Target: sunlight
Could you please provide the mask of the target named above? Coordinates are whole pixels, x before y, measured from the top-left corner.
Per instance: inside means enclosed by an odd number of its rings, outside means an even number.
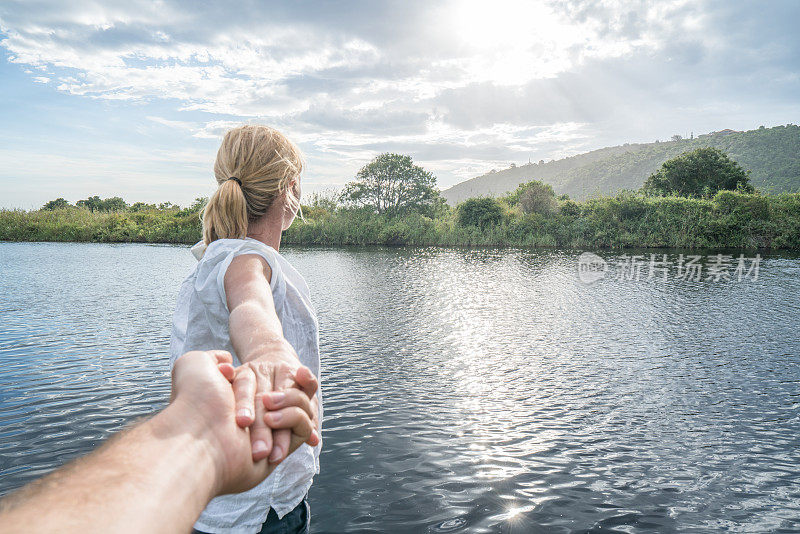
[[[511,506],[507,508],[504,513],[498,515],[498,519],[504,521],[508,521],[512,524],[518,522],[522,515],[533,510],[536,506],[532,504],[528,504],[523,506]]]
[[[539,42],[558,40],[558,27],[560,23],[552,12],[544,5],[518,0],[503,0],[489,3],[476,0],[457,1],[452,9],[453,17],[453,25],[457,35],[467,44],[477,49],[485,49],[493,47],[504,47],[517,45],[521,41],[531,42],[531,37]],[[537,34],[531,36],[532,30]]]
[[[572,65],[569,48],[585,39],[577,26],[569,25],[546,5],[518,0],[502,0],[490,3],[470,0],[455,2],[452,8],[452,33],[465,51],[469,51],[472,55],[464,60],[461,66],[479,80],[489,80],[509,84],[520,84],[535,78],[552,76]]]

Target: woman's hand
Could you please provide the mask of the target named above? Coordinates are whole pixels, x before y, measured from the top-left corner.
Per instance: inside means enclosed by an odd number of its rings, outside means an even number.
[[[297,370],[294,377],[294,385],[286,387],[282,390],[276,389],[264,396],[264,404],[267,411],[265,418],[266,424],[273,429],[273,451],[277,448],[281,451],[289,451],[274,461],[278,463],[298,448],[304,443],[308,443],[311,447],[318,445],[320,441],[318,411],[319,405],[316,393],[318,389],[318,381],[311,371],[305,366],[301,366]],[[306,426],[299,423],[310,415],[310,437],[306,439]]]
[[[309,369],[301,365],[291,345],[283,338],[270,343],[265,353],[246,362],[236,369],[233,385],[236,401],[236,420],[240,427],[250,426],[250,437],[254,462],[268,457],[271,464],[279,463],[305,442],[312,446],[319,444],[318,421],[318,404],[316,394],[318,382]]]

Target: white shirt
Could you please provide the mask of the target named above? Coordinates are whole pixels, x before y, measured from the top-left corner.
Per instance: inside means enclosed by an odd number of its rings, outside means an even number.
[[[282,325],[284,336],[296,351],[301,363],[306,366],[319,378],[319,348],[317,319],[309,298],[309,289],[302,276],[274,249],[252,238],[215,240],[206,249],[202,242],[192,247],[192,252],[199,261],[194,270],[181,285],[174,314],[170,348],[170,369],[182,353],[194,350],[222,349],[231,352],[235,365],[241,364],[231,344],[228,326],[229,314],[224,286],[224,276],[229,265],[236,256],[244,254],[258,254],[267,261],[272,271],[270,283],[276,312]],[[314,447],[304,444],[290,455],[259,485],[244,493],[220,496],[210,502],[195,524],[197,530],[212,533],[251,534],[259,531],[272,507],[280,519],[300,503],[310,488],[314,474],[318,474],[321,443]],[[319,420],[322,421],[322,389],[317,394],[319,401]]]

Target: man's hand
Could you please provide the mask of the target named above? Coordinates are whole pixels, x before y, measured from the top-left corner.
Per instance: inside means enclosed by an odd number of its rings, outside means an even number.
[[[271,366],[265,366],[265,370],[274,372],[270,375],[260,368],[257,373],[250,366],[233,369],[231,355],[224,351],[188,352],[178,359],[173,369],[173,398],[170,415],[184,419],[183,423],[194,429],[206,447],[215,467],[216,479],[215,494],[241,492],[254,486],[269,475],[275,466],[262,459],[256,461],[251,453],[251,431],[238,425],[235,410],[243,405],[255,410],[258,415],[255,422],[264,425],[264,402],[253,389],[245,385],[261,376],[262,383],[269,375],[274,381],[280,373]],[[291,452],[305,442],[317,443],[319,438],[307,409],[309,402],[307,395],[296,389],[298,393],[284,399],[284,407],[275,413],[286,414],[278,421],[270,420],[279,431],[290,433],[293,437],[286,450]],[[307,369],[300,371],[300,380],[306,379],[306,383],[316,391],[316,380]],[[230,381],[239,386],[234,395]]]

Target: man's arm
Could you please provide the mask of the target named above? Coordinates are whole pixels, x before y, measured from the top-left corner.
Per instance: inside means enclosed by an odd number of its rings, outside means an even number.
[[[168,407],[150,419],[118,435],[88,457],[73,462],[0,502],[0,529],[4,532],[187,532],[210,499],[220,494],[244,491],[262,481],[275,468],[264,461],[252,461],[248,432],[237,425],[234,414],[235,398],[230,382],[234,376],[230,353],[220,351],[187,353],[178,360],[173,371],[174,398]],[[280,410],[283,414],[279,428],[291,428],[292,433],[310,439],[314,430],[310,416],[295,406]],[[316,387],[312,375],[308,386]],[[301,380],[308,378],[303,371]]]
[[[0,518],[2,532],[185,532],[194,522],[207,503],[215,495],[216,475],[211,446],[202,428],[186,425],[188,419],[171,406],[151,419],[113,438],[90,456],[79,459],[25,488],[3,501],[3,512]]]

